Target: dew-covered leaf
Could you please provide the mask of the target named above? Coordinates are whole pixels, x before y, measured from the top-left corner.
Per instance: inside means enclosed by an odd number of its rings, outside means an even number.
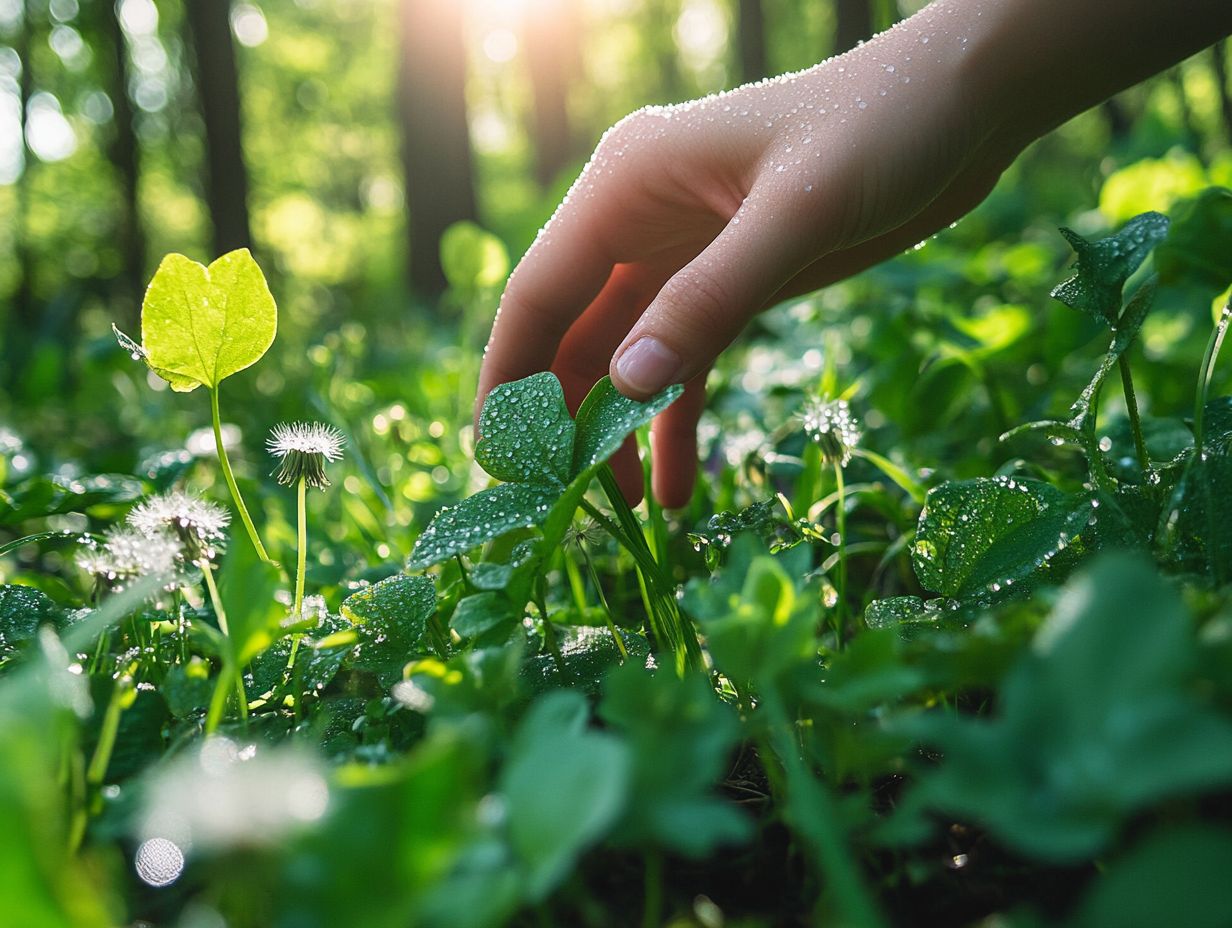
[[[866,607],[864,615],[865,623],[871,629],[898,629],[901,625],[922,622],[934,622],[937,615],[936,611],[926,611],[924,599],[914,596],[897,596],[873,601]]]
[[[561,494],[561,487],[509,483],[484,490],[452,506],[442,509],[419,537],[408,563],[410,569],[424,568],[470,550],[507,532],[536,525],[544,520]]]
[[[1071,230],[1063,228],[1061,232],[1074,249],[1077,259],[1074,275],[1056,287],[1051,295],[1071,308],[1084,312],[1111,325],[1116,323],[1121,307],[1121,297],[1124,284],[1152,250],[1167,234],[1169,222],[1166,216],[1156,212],[1149,212],[1133,218],[1116,233],[1103,239],[1089,241]]]
[[[60,623],[64,617],[63,610],[41,591],[29,586],[6,584],[0,586],[0,656],[35,638],[39,625]]]
[[[163,259],[147,290],[142,307],[142,345],[148,365],[176,391],[187,392],[201,385],[212,389],[229,376],[260,360],[275,339],[278,311],[263,274],[247,249],[240,249],[224,255],[206,267],[182,255],[172,254]]]
[[[1232,431],[1204,429],[1204,453],[1191,457],[1164,510],[1158,535],[1166,562],[1182,569],[1207,574],[1219,584],[1232,580]]]
[[[1011,477],[997,477],[945,483],[931,490],[920,517],[912,559],[918,579],[926,589],[954,598],[1008,594],[1009,587],[1047,569],[1050,560],[1071,544],[1095,512],[1089,497],[1068,495],[1042,481]]]
[[[523,663],[520,673],[520,681],[529,693],[536,694],[558,687],[577,688],[592,696],[598,693],[602,679],[608,671],[621,664],[622,658],[609,629],[592,626],[577,626],[563,630],[559,642],[564,674],[551,653],[543,653],[529,658]],[[649,640],[639,634],[621,629],[620,634],[628,656],[627,663],[643,669],[650,652]]]
[[[476,461],[492,476],[503,481],[563,486],[570,479],[574,447],[574,423],[569,414],[561,385],[553,374],[545,372],[495,387],[485,399],[479,422],[480,437],[475,450]]]
[[[508,809],[507,832],[512,850],[525,875],[524,892],[529,901],[539,901],[567,875],[579,853],[603,835],[624,808],[629,785],[630,759],[628,748],[613,735],[587,730],[588,712],[585,698],[578,692],[559,691],[541,698],[521,723],[500,782],[500,792]]]
[[[609,377],[604,376],[592,389],[579,408],[576,419],[577,434],[575,441],[572,472],[575,476],[608,459],[618,450],[626,437],[640,426],[645,424],[673,403],[684,392],[680,385],[672,385],[643,403],[626,397],[615,388]]]
[[[340,610],[343,617],[356,625],[359,641],[353,660],[354,666],[375,672],[383,685],[389,685],[401,676],[401,668],[413,658],[424,653],[428,621],[436,609],[435,587],[430,577],[395,575],[354,593],[343,602]]]

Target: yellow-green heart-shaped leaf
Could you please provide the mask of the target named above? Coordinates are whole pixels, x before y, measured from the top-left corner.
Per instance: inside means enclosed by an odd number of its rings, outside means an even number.
[[[252,365],[266,353],[276,334],[277,308],[264,276],[248,249],[239,249],[221,257],[206,267],[180,254],[169,254],[161,263],[146,292],[142,308],[142,345],[148,365],[176,391],[189,392],[201,384],[212,390],[225,378]]]

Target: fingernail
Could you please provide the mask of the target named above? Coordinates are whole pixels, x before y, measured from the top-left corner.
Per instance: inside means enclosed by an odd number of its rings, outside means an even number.
[[[681,367],[681,358],[677,353],[652,336],[643,336],[623,352],[616,364],[617,375],[629,386],[640,393],[653,394],[673,383]]]

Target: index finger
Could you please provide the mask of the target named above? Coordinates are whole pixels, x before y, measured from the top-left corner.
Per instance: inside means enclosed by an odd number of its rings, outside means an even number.
[[[550,369],[563,336],[601,290],[615,266],[596,234],[597,217],[593,204],[575,206],[567,199],[555,216],[546,225],[514,271],[503,294],[483,360],[476,403],[476,420],[484,397],[494,386]]]

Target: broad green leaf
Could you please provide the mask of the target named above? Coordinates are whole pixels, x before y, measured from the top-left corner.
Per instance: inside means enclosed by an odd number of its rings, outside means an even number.
[[[1176,593],[1142,559],[1120,555],[1102,558],[1068,585],[1052,614],[1036,634],[1031,650],[1020,658],[1002,685],[994,717],[974,718],[943,710],[905,721],[902,727],[943,754],[944,760],[924,774],[917,787],[906,794],[899,809],[908,820],[926,808],[978,824],[1004,845],[1044,860],[1075,863],[1100,853],[1140,812],[1168,798],[1218,790],[1232,784],[1232,722],[1214,710],[1195,682],[1197,651],[1193,622]]]
[[[1161,279],[1165,282],[1199,287],[1209,292],[1211,297],[1225,290],[1232,281],[1232,191],[1219,187],[1208,189],[1175,210],[1173,222],[1165,241],[1156,250],[1155,261]]]
[[[1009,593],[1009,587],[1046,570],[1053,558],[1072,543],[1094,513],[1090,497],[1068,495],[1041,481],[1010,476],[944,483],[930,491],[920,518],[913,553],[913,565],[923,587],[951,598],[992,597]]]
[[[1121,294],[1125,283],[1152,250],[1167,234],[1169,220],[1160,213],[1148,212],[1131,219],[1116,234],[1091,242],[1069,229],[1061,229],[1062,234],[1072,246],[1077,256],[1075,274],[1055,288],[1051,295],[1071,308],[1084,312],[1115,326],[1121,309]]]
[[[1165,925],[1175,923],[1180,912],[1187,928],[1226,928],[1232,908],[1232,883],[1227,879],[1232,870],[1232,833],[1205,823],[1181,826],[1149,836],[1123,855],[1107,863],[1066,924],[1070,928],[1121,928],[1132,925]]]
[[[148,365],[177,391],[188,392],[201,385],[213,389],[225,378],[259,361],[274,341],[277,323],[276,305],[262,272],[246,248],[223,255],[207,267],[175,253],[164,258],[146,292],[142,308],[142,346]]]
[[[557,378],[550,373],[543,373],[495,387],[485,399],[479,423],[480,436],[475,453],[476,461],[491,475],[502,481],[549,485],[563,487],[571,478],[575,427],[566,406],[563,391]]]
[[[0,586],[0,656],[34,639],[40,624],[58,624],[64,620],[64,611],[42,592],[32,587],[6,584]]]
[[[1204,453],[1191,457],[1164,510],[1158,534],[1165,562],[1186,570],[1207,574],[1219,584],[1232,580],[1232,429],[1222,430],[1219,421],[1225,414],[1226,403],[1207,403],[1209,427],[1204,429]]]
[[[549,551],[556,548],[597,468],[612,455],[632,431],[652,418],[680,395],[682,388],[672,386],[644,404],[619,395],[606,376],[592,390],[580,407],[576,423],[569,423],[554,375],[545,372],[493,391],[488,400],[497,404],[489,414],[487,402],[481,416],[482,445],[488,443],[476,457],[494,476],[505,476],[517,480],[479,493],[439,512],[418,540],[408,564],[411,569],[426,567],[467,551],[513,529],[543,525],[544,534],[540,550]],[[525,602],[527,568],[517,573],[509,594],[512,603]],[[565,447],[572,445],[572,466],[564,468]],[[538,416],[527,414],[525,407],[540,409]]]
[[[482,592],[468,597],[461,600],[450,621],[450,625],[463,639],[476,639],[503,627],[510,629],[514,624],[515,616],[512,604],[505,596],[497,592]]]
[[[541,523],[561,494],[561,488],[536,485],[509,483],[484,490],[452,506],[442,509],[419,537],[408,563],[410,569],[423,568],[468,551],[514,529],[530,527]]]
[[[138,480],[123,475],[104,474],[73,478],[57,476],[34,476],[12,488],[7,499],[0,497],[0,525],[12,525],[31,519],[72,512],[82,512],[104,506],[117,506],[138,500],[144,495],[144,489]]]
[[[645,402],[633,401],[617,391],[609,377],[604,376],[592,389],[578,410],[576,419],[577,431],[574,448],[573,474],[577,476],[611,457],[620,447],[626,437],[640,426],[646,424],[675,401],[684,391],[679,385],[669,387]]]
[[[509,256],[502,241],[473,222],[461,221],[449,226],[440,237],[440,260],[446,279],[452,289],[465,293],[496,288],[504,281],[510,270]]]
[[[353,662],[355,666],[376,673],[383,685],[390,685],[401,676],[402,667],[412,659],[425,653],[428,621],[436,609],[435,586],[429,577],[396,575],[352,594],[343,603],[340,610],[344,618],[356,624],[360,642],[355,651]]]
[[[551,689],[566,687],[578,689],[590,695],[597,695],[603,678],[612,669],[621,665],[622,658],[609,629],[592,626],[578,626],[564,629],[559,636],[559,648],[564,668],[563,674],[553,655],[544,653],[528,658],[522,665],[519,675],[521,683],[528,692],[536,695]],[[641,635],[621,629],[620,634],[628,655],[626,664],[644,669],[650,650],[649,642]]]
[[[588,708],[584,697],[576,692],[561,691],[548,694],[537,702],[520,725],[499,788],[508,810],[508,839],[525,875],[524,892],[528,901],[541,901],[569,872],[579,854],[604,834],[625,807],[629,785],[630,759],[628,748],[613,735],[587,730]]]

